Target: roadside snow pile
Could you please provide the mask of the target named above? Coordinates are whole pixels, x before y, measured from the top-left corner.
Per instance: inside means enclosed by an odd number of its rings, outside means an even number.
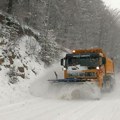
[[[0,38],[0,43],[2,43],[0,46],[0,105],[8,104],[21,101],[21,100],[28,99],[31,97],[32,97],[29,92],[29,88],[31,83],[35,80],[39,78],[44,71],[44,67],[42,62],[37,59],[38,53],[41,49],[40,45],[37,42],[33,37],[25,36],[24,36],[19,39],[13,44],[8,41],[8,40],[4,38]]]
[[[8,71],[10,71],[5,69],[7,68],[1,67],[2,71],[0,71],[0,106],[3,105],[9,104],[21,101],[22,100],[30,97],[28,90],[28,86],[29,84],[28,80],[23,82],[24,81],[20,78],[18,78],[19,82],[15,84],[10,84],[9,81],[10,78],[9,77],[7,74]]]
[[[51,96],[51,93],[50,93],[52,89],[49,90],[49,88],[50,84],[48,80],[52,79],[56,79],[54,72],[56,72],[58,74],[58,78],[63,78],[63,76],[62,71],[63,73],[62,68],[59,64],[60,63],[56,63],[54,64],[50,67],[46,69],[44,69],[44,74],[43,74],[38,78],[40,79],[35,79],[37,80],[33,82],[30,87],[30,93],[35,96],[42,97],[48,97],[49,92]]]
[[[54,83],[49,86],[48,90],[47,97],[61,99],[71,100],[74,99],[99,99],[101,96],[100,90],[97,86],[97,85],[91,83],[87,83],[87,82],[83,84],[81,83]]]

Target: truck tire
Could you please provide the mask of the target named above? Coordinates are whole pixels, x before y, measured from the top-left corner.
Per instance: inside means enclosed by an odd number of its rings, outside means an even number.
[[[104,76],[103,81],[103,91],[107,92],[111,92],[113,90],[115,82],[114,78],[111,76]]]

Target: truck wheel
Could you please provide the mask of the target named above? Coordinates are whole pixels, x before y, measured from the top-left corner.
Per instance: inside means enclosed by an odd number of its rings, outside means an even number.
[[[107,92],[111,92],[114,86],[114,79],[110,76],[104,76],[103,83],[103,91]]]

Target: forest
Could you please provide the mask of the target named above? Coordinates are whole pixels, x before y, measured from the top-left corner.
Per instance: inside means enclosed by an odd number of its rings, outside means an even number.
[[[40,34],[39,38],[40,38],[39,42],[43,41],[42,42],[43,53],[41,53],[43,61],[45,61],[45,59],[48,53],[53,57],[52,55],[55,54],[54,55],[54,59],[58,59],[57,57],[59,56],[56,48],[55,47],[53,51],[53,47],[57,44],[66,48],[71,49],[84,49],[98,47],[103,49],[107,54],[109,56],[114,59],[114,60],[116,64],[116,68],[119,72],[120,66],[120,42],[119,44],[120,36],[120,25],[119,21],[120,15],[119,13],[120,11],[116,9],[112,9],[105,5],[103,1],[101,0],[33,0],[0,0],[0,6],[1,10],[11,15],[17,19],[21,25],[26,25],[38,31]],[[51,55],[51,51],[55,53]],[[52,47],[49,46],[52,44]],[[49,49],[51,48],[52,50]]]

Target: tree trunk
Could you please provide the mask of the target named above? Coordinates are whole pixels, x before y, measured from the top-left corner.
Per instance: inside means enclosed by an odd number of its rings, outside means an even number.
[[[13,1],[14,0],[8,0],[8,7],[7,11],[10,15],[12,13]]]

